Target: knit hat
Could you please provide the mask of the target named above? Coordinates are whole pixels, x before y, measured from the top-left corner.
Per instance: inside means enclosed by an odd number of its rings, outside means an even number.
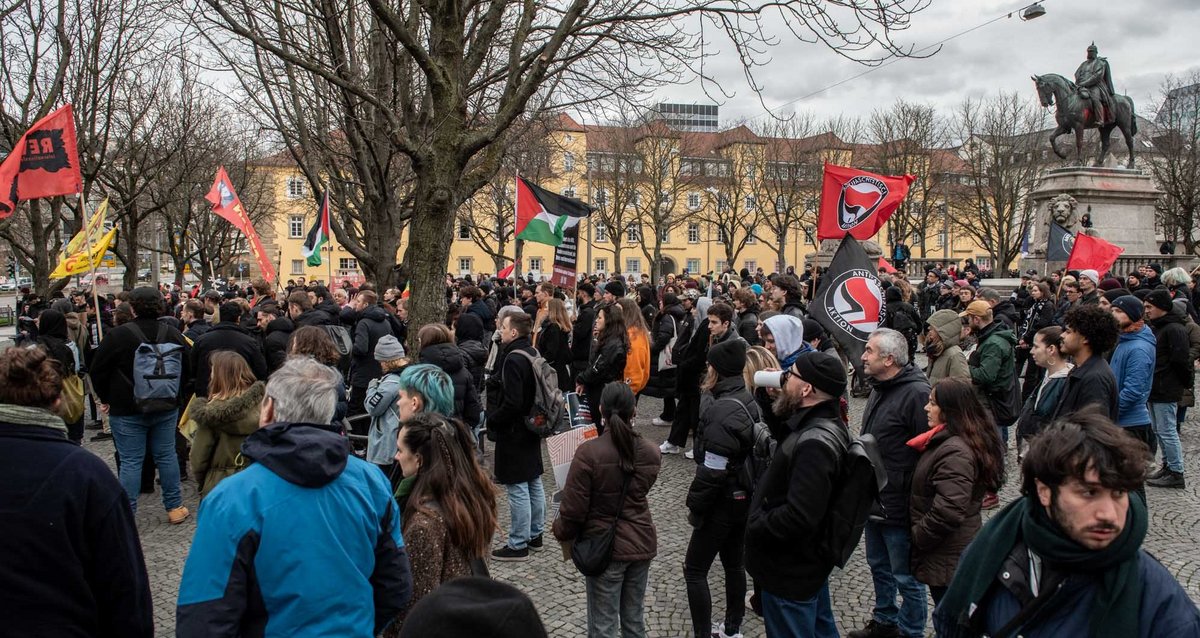
[[[804,337],[807,341],[811,341],[825,338],[826,332],[819,322],[810,318],[806,318],[802,320],[803,332]]]
[[[1129,317],[1129,319],[1135,322],[1141,320],[1143,313],[1143,304],[1133,295],[1126,294],[1111,301],[1113,307],[1120,310]]]
[[[1122,296],[1131,295],[1131,291],[1122,287],[1105,291],[1102,296],[1108,300],[1110,304],[1118,298]]]
[[[750,286],[750,288],[756,296],[761,296],[763,293],[763,287],[759,284],[755,283]]]
[[[385,335],[379,339],[374,351],[374,356],[377,361],[388,361],[403,358],[405,355],[405,351],[402,345],[396,337],[392,335]]]
[[[741,375],[746,363],[746,353],[749,345],[741,338],[732,338],[714,345],[710,347],[707,357],[707,361],[715,370],[720,377],[732,377]]]
[[[961,288],[969,287],[972,285],[965,279],[959,279],[954,282],[955,286]]]
[[[897,302],[902,300],[902,294],[898,287],[894,286],[888,286],[885,291],[885,302]]]
[[[547,633],[535,607],[529,597],[513,586],[488,578],[473,576],[453,579],[439,586],[412,607],[400,632],[401,638],[545,638]]]
[[[1155,275],[1161,275],[1163,271],[1163,266],[1159,263],[1151,263],[1147,265],[1151,269],[1157,274]]]
[[[809,383],[818,389],[834,397],[840,397],[845,390],[847,384],[846,369],[839,358],[823,352],[813,351],[800,354],[793,366],[793,371],[803,380]]]
[[[1159,288],[1151,291],[1145,298],[1145,302],[1150,304],[1164,311],[1169,312],[1172,310],[1172,299],[1171,294],[1168,290]]]
[[[1122,287],[1122,282],[1115,278],[1109,277],[1100,282],[1098,287],[1102,290],[1106,291],[1118,289]]]
[[[1079,275],[1079,279],[1085,278],[1089,279],[1094,284],[1099,284],[1100,280],[1099,276],[1096,270],[1090,269],[1080,270]]]
[[[620,279],[611,281],[606,284],[604,290],[608,293],[618,298],[623,298],[626,294],[626,288],[623,282]]]

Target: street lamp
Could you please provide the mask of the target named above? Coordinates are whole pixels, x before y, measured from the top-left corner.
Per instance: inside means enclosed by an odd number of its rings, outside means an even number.
[[[1045,15],[1046,11],[1040,3],[1034,3],[1027,6],[1021,11],[1021,20],[1025,21],[1029,21]]]

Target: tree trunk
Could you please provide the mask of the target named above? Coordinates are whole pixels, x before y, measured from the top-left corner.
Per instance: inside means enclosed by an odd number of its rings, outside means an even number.
[[[121,232],[121,239],[125,245],[124,263],[126,267],[122,282],[123,289],[130,290],[138,286],[139,256],[137,242],[139,222],[137,212],[131,208],[122,218],[123,222]]]
[[[787,230],[786,226],[781,226],[778,236],[777,255],[777,262],[771,270],[777,272],[785,272],[787,263],[786,255],[787,241]]]

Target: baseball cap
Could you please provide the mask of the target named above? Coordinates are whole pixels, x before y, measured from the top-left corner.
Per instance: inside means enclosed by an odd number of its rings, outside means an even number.
[[[963,312],[959,313],[960,317],[972,316],[981,317],[986,317],[991,314],[991,306],[985,300],[977,300],[971,302]]]

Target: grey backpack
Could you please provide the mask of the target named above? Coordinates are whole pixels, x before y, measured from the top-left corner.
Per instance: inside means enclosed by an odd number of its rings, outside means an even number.
[[[141,413],[151,413],[174,409],[178,406],[183,366],[184,347],[180,344],[167,341],[167,325],[159,324],[155,342],[151,342],[135,323],[131,322],[128,325],[141,342],[134,353],[132,372],[130,379],[135,405]]]

